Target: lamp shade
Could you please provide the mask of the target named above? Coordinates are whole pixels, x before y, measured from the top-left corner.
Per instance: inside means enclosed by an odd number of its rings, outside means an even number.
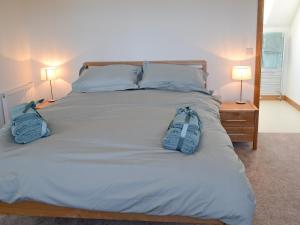
[[[42,68],[41,71],[41,80],[48,80],[46,81],[55,80],[57,77],[57,68],[55,67],[49,67],[45,68]]]
[[[234,66],[232,72],[232,79],[235,80],[250,80],[252,79],[252,75],[251,68],[250,66]]]

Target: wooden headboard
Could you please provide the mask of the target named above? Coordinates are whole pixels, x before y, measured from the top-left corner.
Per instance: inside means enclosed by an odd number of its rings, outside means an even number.
[[[84,70],[89,68],[90,67],[104,66],[116,64],[124,64],[131,65],[142,66],[144,62],[145,61],[114,61],[100,62],[94,61],[96,62],[87,62],[83,63],[83,65],[80,70],[79,75],[81,75]],[[177,60],[175,61],[150,61],[148,62],[157,63],[172,64],[181,65],[185,65],[196,66],[203,70],[205,72],[207,72],[207,62],[204,60]]]

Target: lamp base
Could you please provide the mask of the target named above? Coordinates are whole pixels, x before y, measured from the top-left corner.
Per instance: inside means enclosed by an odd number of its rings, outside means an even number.
[[[237,104],[246,104],[246,102],[241,100],[237,100],[236,103]]]
[[[56,101],[54,99],[50,99],[49,98],[48,102],[52,103]]]

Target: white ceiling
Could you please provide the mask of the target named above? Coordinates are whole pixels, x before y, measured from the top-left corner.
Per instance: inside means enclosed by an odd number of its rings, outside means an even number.
[[[265,0],[265,13],[264,18],[265,16],[264,22],[265,26],[270,27],[286,27],[290,25],[297,11],[300,0]]]

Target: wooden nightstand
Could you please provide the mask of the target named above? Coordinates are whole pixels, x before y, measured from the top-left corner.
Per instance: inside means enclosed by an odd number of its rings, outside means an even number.
[[[251,103],[241,104],[237,104],[233,102],[222,103],[220,108],[221,122],[223,126],[226,130],[232,142],[253,142],[253,150],[257,150],[257,143],[258,121],[258,108]]]
[[[47,101],[45,101],[39,104],[36,104],[38,105],[34,108],[38,110],[40,109],[44,109],[43,108],[47,107],[53,103],[54,102]]]

